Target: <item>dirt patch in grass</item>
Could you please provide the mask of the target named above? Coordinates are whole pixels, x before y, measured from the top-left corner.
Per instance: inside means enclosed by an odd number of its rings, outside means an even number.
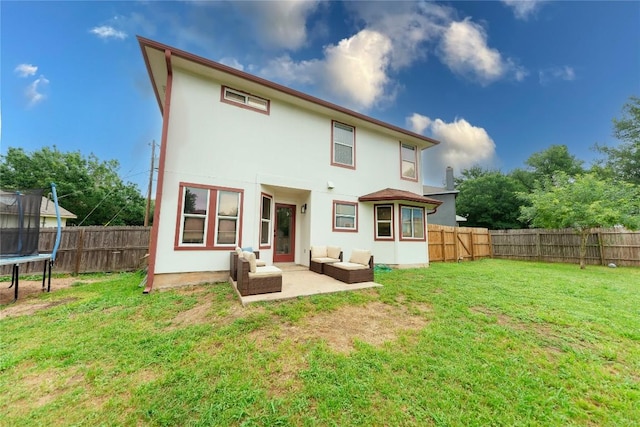
[[[333,351],[344,353],[352,352],[355,341],[361,341],[375,346],[379,346],[386,342],[395,340],[400,332],[406,330],[419,330],[427,324],[426,317],[419,315],[431,309],[426,304],[412,306],[410,310],[417,314],[411,314],[408,308],[404,306],[393,306],[378,302],[374,302],[363,306],[346,306],[329,313],[321,313],[306,318],[299,324],[282,325],[280,329],[280,338],[290,340],[296,343],[303,343],[313,340],[324,340]],[[257,330],[251,333],[252,338],[260,342],[266,342],[265,331]]]
[[[9,307],[16,306],[35,298],[39,295],[46,291],[47,284],[45,282],[45,291],[42,290],[42,280],[19,280],[19,292],[18,299],[14,304],[14,287],[9,288],[12,282],[0,282],[0,305],[11,304],[7,307],[0,307],[3,311]],[[69,276],[70,277],[51,278],[51,293],[55,292],[59,290],[68,288],[78,283],[87,284],[96,282],[105,279],[85,279]]]
[[[0,311],[0,320],[10,317],[14,317],[26,315],[30,315],[36,312],[60,305],[66,304],[78,299],[76,298],[67,298],[55,301],[51,301],[43,302],[32,298],[28,300],[17,302],[14,304],[3,307]]]

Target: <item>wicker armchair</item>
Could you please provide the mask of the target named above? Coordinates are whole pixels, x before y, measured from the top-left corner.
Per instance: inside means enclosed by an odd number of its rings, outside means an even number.
[[[282,291],[282,271],[275,266],[256,267],[256,271],[252,273],[251,271],[250,261],[244,258],[239,258],[237,264],[237,288],[240,295],[244,296],[269,293]]]
[[[238,259],[239,255],[238,255],[237,251],[231,251],[230,254],[230,275],[233,281],[237,281],[237,267]],[[259,251],[253,251],[256,257],[256,261],[258,266],[265,266],[266,264],[265,262],[259,259]]]
[[[367,251],[359,251],[360,259],[355,258],[353,253],[349,262],[342,262],[332,263],[324,265],[324,274],[338,280],[349,284],[356,283],[374,281],[374,257]],[[368,263],[365,260],[366,256],[369,256]]]

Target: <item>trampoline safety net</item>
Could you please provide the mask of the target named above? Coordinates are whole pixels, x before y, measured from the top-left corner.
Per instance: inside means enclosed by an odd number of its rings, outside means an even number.
[[[20,257],[38,254],[38,249],[40,221],[40,212],[43,190],[24,190],[18,191],[0,190],[0,257]]]

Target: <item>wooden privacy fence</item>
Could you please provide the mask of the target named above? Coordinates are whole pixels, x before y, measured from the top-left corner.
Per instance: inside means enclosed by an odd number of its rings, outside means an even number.
[[[69,273],[73,274],[95,272],[132,271],[140,268],[148,251],[151,227],[66,227],[62,229],[61,241],[53,271],[60,273]],[[40,253],[51,253],[54,244],[56,235],[56,229],[44,228],[40,230],[39,249]],[[41,273],[43,268],[42,262],[22,264],[20,268],[21,273]],[[11,274],[11,266],[1,266],[0,274],[5,275]]]
[[[579,263],[580,236],[572,229],[551,230],[547,229],[525,229],[521,230],[490,230],[493,249],[493,257],[499,258],[569,263]],[[594,265],[606,265],[613,263],[619,266],[640,266],[640,232],[633,232],[623,229],[615,228],[611,229],[595,229],[587,241],[586,263]]]
[[[467,260],[469,259],[474,260],[479,258],[490,257],[492,252],[491,247],[491,237],[487,228],[460,227],[447,226],[432,224],[428,224],[428,232],[429,258],[430,262]]]

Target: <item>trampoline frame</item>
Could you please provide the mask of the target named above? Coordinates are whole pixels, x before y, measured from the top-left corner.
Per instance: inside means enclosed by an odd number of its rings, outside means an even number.
[[[42,290],[44,293],[45,287],[45,282],[48,276],[47,292],[50,292],[51,286],[51,271],[56,258],[57,252],[59,248],[61,237],[61,220],[56,189],[55,183],[51,183],[51,187],[57,222],[57,229],[55,242],[52,252],[48,254],[31,255],[19,257],[0,257],[0,266],[7,265],[13,265],[12,270],[12,275],[11,284],[8,288],[14,287],[14,298],[13,302],[17,301],[19,293],[19,273],[20,265],[32,262],[44,261],[44,268],[42,282]]]

